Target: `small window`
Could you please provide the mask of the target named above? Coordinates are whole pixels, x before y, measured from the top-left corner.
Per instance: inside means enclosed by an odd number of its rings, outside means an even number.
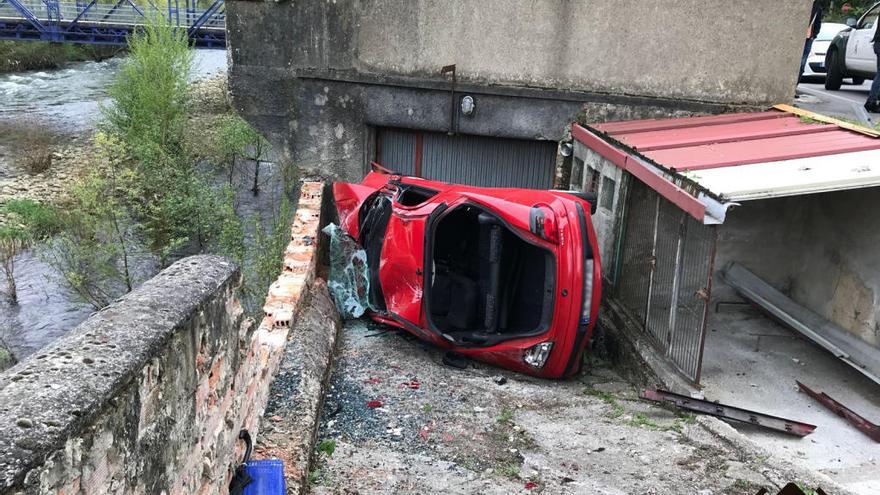
[[[615,181],[607,176],[602,178],[602,188],[600,196],[599,194],[600,207],[610,211],[613,209],[615,190]]]
[[[587,168],[587,181],[585,182],[585,186],[584,191],[590,193],[594,193],[598,192],[599,181],[601,174],[597,170],[592,168]]]

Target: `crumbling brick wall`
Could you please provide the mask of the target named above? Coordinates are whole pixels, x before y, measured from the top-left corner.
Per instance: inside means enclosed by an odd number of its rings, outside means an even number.
[[[226,492],[232,468],[240,459],[242,447],[237,439],[240,429],[254,430],[267,401],[270,383],[277,369],[301,292],[314,276],[322,183],[305,183],[281,277],[272,287],[266,308],[268,314],[258,327],[244,317],[236,295],[241,273],[232,262],[217,256],[195,256],[179,261],[114,304],[97,313],[62,338],[0,375],[0,494],[88,494],[119,493],[214,494]]]

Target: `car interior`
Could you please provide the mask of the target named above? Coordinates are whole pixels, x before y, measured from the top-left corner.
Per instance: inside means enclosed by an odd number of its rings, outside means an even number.
[[[521,238],[503,223],[497,216],[474,205],[468,204],[457,207],[437,220],[430,235],[431,263],[432,268],[426,300],[429,323],[448,338],[464,344],[489,346],[512,338],[539,334],[547,330],[551,318],[555,283],[555,261],[552,253]]]

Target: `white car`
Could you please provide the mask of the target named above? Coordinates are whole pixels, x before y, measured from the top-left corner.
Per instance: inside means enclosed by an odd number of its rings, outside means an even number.
[[[827,72],[826,61],[826,55],[833,39],[840,32],[848,28],[847,24],[829,23],[823,23],[821,28],[814,42],[803,73],[801,77],[805,79],[812,78],[824,78]]]

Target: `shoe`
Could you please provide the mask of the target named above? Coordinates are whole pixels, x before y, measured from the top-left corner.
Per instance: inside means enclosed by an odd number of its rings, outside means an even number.
[[[868,112],[873,113],[880,113],[880,104],[876,101],[868,101],[864,106],[864,107]]]

